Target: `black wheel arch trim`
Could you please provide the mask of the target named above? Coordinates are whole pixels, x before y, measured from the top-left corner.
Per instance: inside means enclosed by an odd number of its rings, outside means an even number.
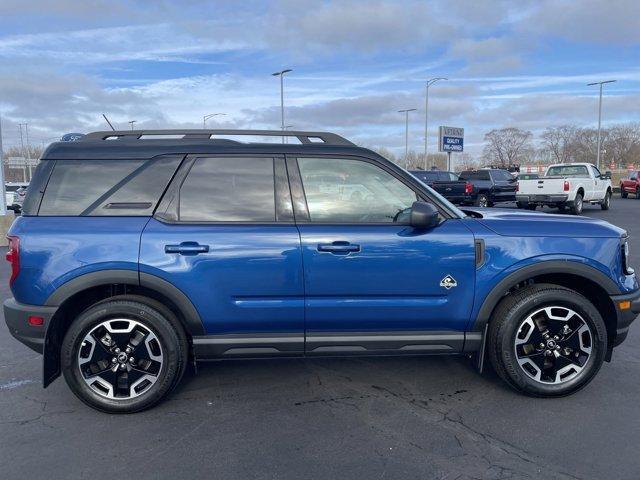
[[[140,272],[136,270],[115,269],[113,270],[102,270],[80,275],[58,287],[49,297],[44,305],[51,307],[58,307],[74,295],[84,290],[102,285],[113,284],[120,284],[140,286],[153,290],[170,300],[180,311],[185,329],[190,336],[204,335],[205,331],[200,316],[195,307],[186,295],[176,287],[168,282],[154,275]],[[50,384],[60,375],[59,348],[60,339],[57,330],[58,321],[50,321],[47,326],[43,342],[43,384],[45,388]]]
[[[192,302],[181,290],[167,281],[151,274],[134,270],[115,269],[96,271],[81,275],[65,283],[59,287],[50,295],[45,303],[46,306],[59,306],[72,296],[84,290],[101,285],[114,284],[129,284],[148,288],[155,291],[170,300],[180,311],[184,320],[184,326],[190,335],[204,335],[205,331],[199,314]]]
[[[490,292],[485,298],[476,318],[471,331],[483,331],[485,326],[488,322],[493,311],[508,290],[519,283],[536,276],[556,273],[560,273],[576,275],[597,283],[605,290],[608,295],[620,295],[621,291],[614,281],[595,268],[575,261],[550,260],[523,267],[510,274],[499,282]]]

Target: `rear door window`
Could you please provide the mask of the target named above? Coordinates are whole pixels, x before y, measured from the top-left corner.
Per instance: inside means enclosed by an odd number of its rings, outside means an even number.
[[[179,197],[179,220],[189,222],[276,222],[274,166],[273,158],[237,158],[210,157],[212,158],[197,158],[180,188]]]
[[[156,205],[183,157],[159,157],[149,160],[60,160],[56,162],[48,182],[39,211],[39,215],[80,216],[140,216],[151,215]]]

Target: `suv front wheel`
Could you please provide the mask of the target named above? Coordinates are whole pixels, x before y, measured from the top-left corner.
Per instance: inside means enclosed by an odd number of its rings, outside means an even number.
[[[100,302],[90,307],[78,316],[65,335],[61,350],[62,370],[69,387],[83,402],[96,409],[112,413],[132,413],[151,407],[162,399],[175,387],[185,370],[187,359],[187,341],[180,324],[171,311],[156,301],[137,296],[117,296]]]
[[[515,389],[528,395],[556,397],[571,394],[585,386],[595,375],[601,367],[606,351],[607,337],[605,324],[598,310],[583,296],[572,290],[557,285],[539,284],[520,289],[504,299],[493,314],[488,330],[488,345],[490,360],[499,376]]]

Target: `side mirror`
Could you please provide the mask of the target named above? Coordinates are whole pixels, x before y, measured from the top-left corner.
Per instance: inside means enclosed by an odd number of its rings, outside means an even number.
[[[420,229],[428,229],[437,226],[439,222],[439,212],[432,204],[420,201],[416,201],[412,205],[410,217],[410,225],[415,228]]]
[[[611,179],[612,175],[611,171],[606,171],[604,175],[604,178],[607,179]]]

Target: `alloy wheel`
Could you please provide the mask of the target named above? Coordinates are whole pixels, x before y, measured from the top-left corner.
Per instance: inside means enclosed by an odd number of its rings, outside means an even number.
[[[561,384],[569,381],[578,376],[590,360],[594,341],[592,332],[586,321],[575,311],[563,306],[549,306],[536,311],[523,320],[516,333],[514,347],[517,361],[523,372],[533,380],[546,384]]]
[[[108,399],[123,400],[134,398],[148,391],[156,382],[163,367],[164,357],[162,347],[156,335],[150,328],[135,320],[119,318],[104,321],[91,329],[82,340],[77,357],[78,365],[83,381],[97,394]]]

